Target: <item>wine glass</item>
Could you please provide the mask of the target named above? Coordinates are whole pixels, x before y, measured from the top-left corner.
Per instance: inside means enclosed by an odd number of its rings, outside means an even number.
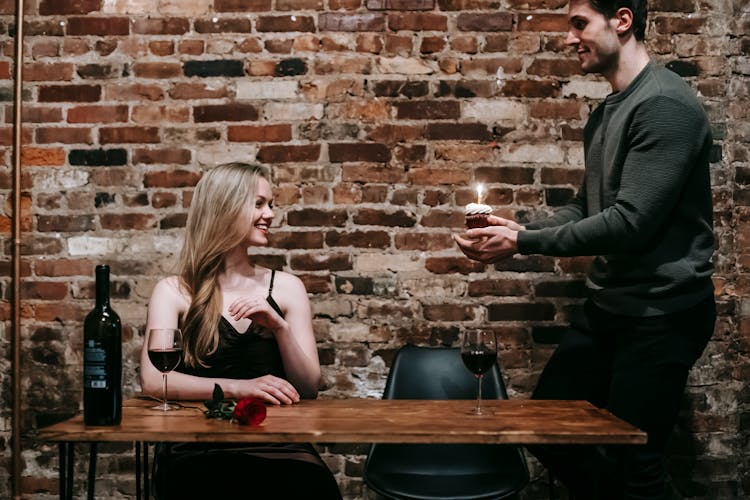
[[[167,374],[178,366],[182,356],[183,345],[181,329],[149,329],[148,348],[148,356],[153,366],[157,368],[163,375],[163,403],[151,408],[155,410],[167,411],[179,409],[181,405],[168,403],[167,398]]]
[[[476,415],[482,415],[480,404],[481,398],[482,380],[484,373],[488,371],[496,361],[497,357],[497,345],[495,332],[475,331],[465,333],[461,347],[461,355],[464,365],[474,374],[478,381],[477,392],[476,407],[470,413]]]

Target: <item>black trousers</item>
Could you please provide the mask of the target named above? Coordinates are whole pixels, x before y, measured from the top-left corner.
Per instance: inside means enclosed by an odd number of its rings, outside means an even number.
[[[582,312],[571,319],[571,329],[566,333],[544,369],[533,395],[533,399],[587,400],[648,433],[648,443],[643,446],[612,447],[576,446],[529,446],[530,451],[567,486],[576,499],[665,499],[666,473],[663,459],[664,450],[677,419],[689,370],[701,354],[713,333],[716,314],[715,299],[711,296],[698,304],[682,311],[666,315],[640,318],[615,315],[601,309],[590,301],[585,303]]]

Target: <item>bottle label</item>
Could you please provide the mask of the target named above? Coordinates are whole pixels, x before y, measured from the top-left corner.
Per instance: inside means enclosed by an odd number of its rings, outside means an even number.
[[[88,340],[84,348],[84,388],[99,389],[107,389],[109,386],[109,377],[107,377],[106,363],[107,353],[103,342],[98,340]]]

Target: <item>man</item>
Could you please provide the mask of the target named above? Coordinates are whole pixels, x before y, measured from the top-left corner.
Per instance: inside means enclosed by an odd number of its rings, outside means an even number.
[[[647,12],[646,0],[572,0],[569,7],[569,32],[566,43],[576,49],[583,72],[603,74],[614,90],[591,115],[584,131],[585,173],[582,187],[572,201],[549,218],[523,225],[490,215],[490,227],[468,230],[466,236],[454,236],[465,255],[483,263],[497,262],[516,253],[558,256],[595,255],[586,283],[590,295],[545,368],[532,397],[540,399],[587,399],[647,432],[649,444],[620,452],[602,447],[540,447],[531,451],[570,488],[576,498],[663,498],[666,494],[663,452],[677,416],[688,373],[712,335],[716,314],[711,277],[713,247],[711,194],[708,163],[712,140],[706,115],[690,88],[676,75],[651,63],[644,42]]]

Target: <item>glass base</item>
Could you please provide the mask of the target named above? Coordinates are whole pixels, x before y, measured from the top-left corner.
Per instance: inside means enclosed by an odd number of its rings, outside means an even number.
[[[167,411],[178,410],[182,408],[183,407],[179,404],[175,403],[163,402],[158,405],[151,408],[152,410]]]
[[[475,415],[479,416],[484,415],[480,408],[477,408],[475,407],[466,412],[466,413],[470,415]]]

